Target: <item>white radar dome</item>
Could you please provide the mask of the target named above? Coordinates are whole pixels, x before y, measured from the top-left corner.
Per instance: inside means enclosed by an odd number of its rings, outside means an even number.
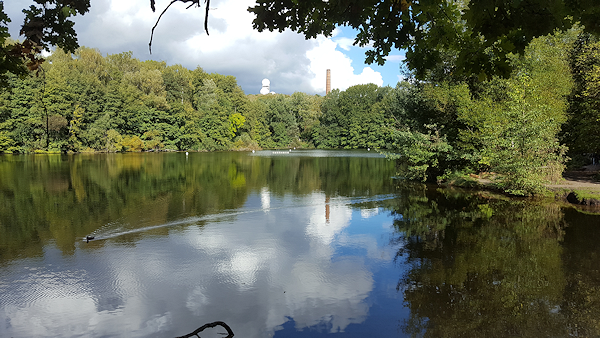
[[[270,82],[269,80],[265,78],[265,79],[262,80],[262,85],[263,87],[268,86],[270,86]]]

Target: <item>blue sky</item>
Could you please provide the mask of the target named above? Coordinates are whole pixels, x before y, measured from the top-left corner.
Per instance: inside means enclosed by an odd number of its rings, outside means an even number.
[[[259,94],[262,79],[269,78],[272,92],[291,94],[296,91],[323,95],[325,91],[325,75],[328,68],[332,70],[332,87],[344,90],[352,85],[367,83],[395,86],[400,76],[399,68],[403,53],[393,50],[385,66],[365,65],[365,49],[351,45],[356,32],[346,27],[336,29],[332,37],[319,36],[315,39],[307,40],[301,35],[290,31],[278,32],[258,32],[252,28],[253,15],[245,10],[254,4],[256,0],[212,0],[209,21],[209,36],[203,31],[204,8],[189,8],[183,3],[174,4],[163,17],[154,34],[152,54],[148,51],[150,32],[160,13],[171,0],[156,0],[157,13],[150,11],[148,0],[92,0],[90,12],[75,20],[80,45],[98,49],[103,55],[131,51],[136,59],[164,61],[169,65],[180,64],[189,69],[200,67],[206,71],[235,76],[239,84],[247,94]],[[33,4],[33,0],[12,0],[4,2],[6,12],[13,21],[9,26],[11,34],[16,38],[23,19],[22,9]]]
[[[397,83],[401,78],[400,71],[401,60],[404,60],[404,52],[399,50],[393,50],[386,63],[382,66],[380,66],[375,63],[368,65],[365,64],[365,48],[349,45],[345,45],[343,46],[349,49],[342,48],[342,46],[339,42],[337,48],[335,49],[349,56],[352,61],[351,65],[356,70],[361,69],[366,66],[371,68],[375,71],[381,73],[383,80],[383,84],[384,86],[388,85],[392,87],[395,87]],[[339,37],[352,40],[348,42],[351,44],[356,36],[357,31],[349,27],[339,27],[340,32]]]

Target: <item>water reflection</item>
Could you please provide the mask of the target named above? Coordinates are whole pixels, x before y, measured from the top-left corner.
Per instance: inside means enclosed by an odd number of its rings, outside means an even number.
[[[184,154],[127,154],[68,156],[0,156],[0,337],[173,337],[187,334],[206,322],[225,321],[238,336],[248,337],[337,335],[346,337],[383,336],[466,337],[600,336],[600,263],[598,216],[584,214],[554,202],[518,200],[481,193],[393,182],[394,166],[382,158],[354,156],[314,157],[293,153],[279,156],[234,153]],[[81,240],[88,234],[96,235],[88,244]]]
[[[292,317],[298,329],[325,324],[331,332],[344,331],[350,323],[361,323],[367,316],[369,307],[365,300],[373,288],[373,276],[363,257],[336,254],[332,243],[350,223],[353,212],[345,201],[331,201],[330,222],[326,222],[323,204],[314,201],[324,201],[324,194],[315,193],[302,199],[303,205],[296,208],[297,198],[277,201],[289,208],[272,209],[266,219],[262,212],[247,213],[245,218],[208,224],[203,227],[189,227],[182,232],[168,237],[137,242],[135,250],[117,243],[107,243],[98,251],[80,255],[68,266],[79,269],[69,272],[58,266],[55,272],[48,271],[50,257],[46,255],[43,262],[29,262],[45,272],[14,271],[12,267],[5,269],[9,278],[3,278],[3,285],[17,296],[13,299],[2,298],[3,314],[7,324],[5,333],[35,336],[73,336],[80,335],[105,336],[163,336],[180,333],[196,318],[221,319],[248,338],[270,336]],[[378,246],[358,239],[354,245]],[[346,235],[346,241],[352,241],[353,237]],[[28,289],[27,294],[18,291]],[[183,305],[188,311],[180,311]]]
[[[344,332],[349,325],[363,323],[369,314],[368,297],[374,290],[373,262],[392,261],[389,249],[376,237],[348,232],[353,222],[364,219],[354,205],[356,201],[384,201],[394,189],[389,183],[392,167],[382,159],[341,158],[336,161],[326,158],[301,158],[280,160],[260,157],[251,158],[236,154],[219,157],[188,155],[183,169],[176,165],[178,160],[173,154],[158,160],[147,155],[123,159],[102,157],[99,162],[106,170],[95,167],[92,160],[67,157],[59,161],[41,160],[41,164],[21,163],[33,179],[28,184],[13,171],[18,188],[3,180],[0,198],[9,203],[2,207],[15,218],[3,214],[1,230],[8,236],[1,239],[0,312],[0,336],[72,337],[79,336],[167,337],[186,334],[203,323],[219,320],[229,323],[237,334],[248,337],[274,336],[292,317],[297,329],[320,326],[331,332]],[[35,190],[44,197],[31,199],[32,187],[50,175],[39,167],[65,173],[69,188],[58,193],[56,189]],[[13,158],[0,162],[0,171],[11,172],[15,163]],[[24,210],[18,201],[42,210],[31,214],[17,214]],[[338,174],[337,183],[323,180],[332,169]],[[28,243],[29,229],[34,229],[39,240]],[[385,214],[379,220],[373,212],[371,222],[390,222]],[[78,193],[72,182],[84,183],[87,188]],[[96,237],[87,244],[80,239],[92,232]],[[348,186],[349,176],[362,177]],[[365,176],[367,171],[375,171],[377,175]],[[28,223],[33,216],[36,224]]]
[[[411,336],[438,337],[504,337],[508,336],[533,337],[599,336],[598,322],[580,318],[582,306],[575,301],[581,297],[572,288],[583,284],[577,282],[568,286],[570,280],[589,280],[598,276],[594,270],[580,269],[573,271],[568,252],[573,244],[565,234],[579,227],[575,218],[566,217],[562,207],[557,204],[522,200],[494,199],[475,194],[468,197],[454,193],[450,190],[434,191],[423,187],[419,190],[413,188],[398,200],[396,228],[408,236],[399,239],[405,243],[404,249],[397,254],[411,267],[397,285],[411,311],[403,326],[403,332]],[[592,296],[598,288],[598,279],[582,288],[584,294]],[[591,312],[599,313],[597,304],[586,308],[584,317]],[[598,228],[590,230],[590,234],[598,235]],[[581,254],[594,254],[595,249]],[[597,222],[599,216],[589,216]]]

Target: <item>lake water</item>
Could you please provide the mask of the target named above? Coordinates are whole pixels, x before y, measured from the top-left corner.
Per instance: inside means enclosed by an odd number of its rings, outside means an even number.
[[[0,156],[0,337],[175,337],[187,334],[209,322],[224,321],[238,337],[531,337],[600,336],[600,217],[584,213],[558,203],[499,198],[488,194],[395,181],[394,165],[374,152],[320,151],[296,151],[287,152],[227,153],[171,153]],[[218,328],[205,331],[201,337],[222,337]],[[95,236],[89,243],[82,238]]]

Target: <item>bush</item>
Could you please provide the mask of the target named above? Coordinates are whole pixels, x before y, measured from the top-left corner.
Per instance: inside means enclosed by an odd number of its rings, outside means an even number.
[[[139,152],[145,149],[145,146],[143,141],[140,137],[136,136],[128,135],[129,136],[125,136],[121,142],[124,151],[131,152]]]
[[[446,162],[453,148],[447,141],[445,136],[441,136],[439,131],[435,125],[426,126],[429,130],[426,134],[415,131],[406,130],[402,131],[394,131],[393,136],[392,153],[386,153],[386,158],[397,160],[399,167],[399,175],[411,180],[425,181],[429,178],[433,177],[435,178],[440,171],[440,162]]]

